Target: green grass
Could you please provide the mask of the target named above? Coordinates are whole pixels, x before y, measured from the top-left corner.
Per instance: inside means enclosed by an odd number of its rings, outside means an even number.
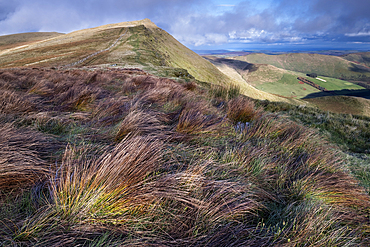
[[[370,137],[370,133],[369,129],[370,125],[370,118],[364,116],[347,114],[333,113],[315,108],[289,105],[285,103],[269,102],[259,101],[258,105],[263,106],[265,110],[286,115],[290,117],[291,119],[299,122],[307,126],[319,129],[324,134],[334,143],[341,146],[343,151],[351,151],[357,153],[368,153],[370,150],[370,144],[368,141]]]
[[[328,90],[343,90],[347,89],[352,90],[359,90],[366,89],[362,87],[350,82],[343,80],[332,78],[321,76],[318,77],[327,81],[325,82],[324,82],[320,80],[307,77],[305,78],[307,78],[313,82],[327,89]]]
[[[297,76],[292,74],[283,74],[282,78],[275,82],[271,82],[263,83],[259,84],[256,88],[269,93],[280,95],[287,97],[299,98],[303,98],[307,95],[313,93],[319,92],[320,91],[306,84],[299,84],[299,80],[297,80]]]

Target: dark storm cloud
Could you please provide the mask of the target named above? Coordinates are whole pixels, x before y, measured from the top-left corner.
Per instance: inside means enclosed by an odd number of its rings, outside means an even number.
[[[129,1],[107,0],[67,0],[63,1],[37,0],[30,1],[26,0],[5,1],[0,0],[0,34],[5,34],[30,31],[54,31],[65,32],[112,23],[149,18],[185,44],[191,46],[219,44],[231,42],[250,43],[302,43],[315,40],[333,42],[370,42],[370,16],[368,12],[370,5],[370,0],[291,0],[269,1],[269,5],[257,0],[242,1],[231,6],[227,5],[228,1],[215,3],[214,0],[143,0]]]

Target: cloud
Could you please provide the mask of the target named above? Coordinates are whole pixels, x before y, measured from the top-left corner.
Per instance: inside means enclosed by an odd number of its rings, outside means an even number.
[[[56,1],[38,0],[29,1],[27,0],[15,0],[15,2],[9,3],[1,1],[0,6],[0,34],[5,34],[30,31],[31,30],[55,31],[68,32],[82,28],[92,27],[109,23],[150,18],[158,22],[167,23],[171,23],[175,15],[181,15],[181,12],[190,12],[194,4],[195,0],[182,1],[180,0],[158,0],[154,1],[150,0],[123,1],[111,0],[81,0],[77,1],[73,0]]]
[[[261,0],[247,0],[234,4],[223,4],[217,3],[212,0],[138,0],[134,1],[102,0],[68,0],[60,1],[38,0],[29,1],[25,0],[4,1],[0,0],[0,34],[6,34],[31,31],[52,31],[65,32],[112,23],[149,18],[159,26],[190,47],[221,44],[226,43],[263,43],[268,44],[277,43],[318,42],[370,42],[370,16],[367,12],[370,8],[370,1],[366,0],[288,0],[270,1],[261,6]]]
[[[351,33],[347,33],[344,35],[351,37],[366,36],[370,36],[370,30],[369,32],[365,32]]]
[[[361,42],[370,41],[370,37],[366,35],[370,32],[370,15],[367,13],[370,8],[370,1],[366,0],[314,0],[310,1],[296,0],[283,0],[273,2],[265,8],[257,8],[256,1],[245,1],[241,2],[232,9],[220,15],[215,16],[210,14],[196,15],[188,16],[186,23],[194,28],[186,30],[187,36],[195,34],[208,33],[227,35],[229,42],[234,42],[264,43],[268,44],[273,43],[279,43],[316,42],[356,42],[352,39],[362,37]],[[173,28],[171,31],[177,36],[184,36],[179,33],[185,29]],[[212,36],[210,36],[208,42],[213,43]],[[203,42],[208,43],[204,39]]]

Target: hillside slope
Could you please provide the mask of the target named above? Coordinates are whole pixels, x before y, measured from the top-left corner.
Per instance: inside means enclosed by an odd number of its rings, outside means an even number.
[[[348,54],[341,56],[343,58],[349,61],[350,61],[364,65],[368,67],[370,67],[370,52],[362,52],[360,53],[354,53]]]
[[[228,78],[214,67],[213,65],[185,47],[166,32],[159,28],[149,20],[146,19],[141,21],[125,22],[77,31],[48,40],[24,46],[17,49],[10,49],[0,53],[0,67],[7,67],[30,66],[53,66],[57,67],[74,63],[92,54],[106,49],[112,45],[122,34],[125,34],[115,47],[108,51],[100,53],[98,56],[94,56],[79,65],[99,65],[103,64],[136,65],[143,67],[151,67],[162,66],[182,68],[188,70],[190,74],[200,81],[204,81],[216,83],[226,83]]]
[[[303,105],[303,101],[307,105],[315,106],[323,110],[339,113],[352,114],[366,116],[370,116],[368,100],[365,99],[370,91],[365,88],[350,82],[333,78],[320,76],[324,80],[309,78],[306,74],[275,67],[275,66],[267,64],[252,64],[235,58],[224,58],[210,55],[204,57],[210,61],[222,71],[231,77],[235,80],[243,81],[252,88],[272,94],[276,97],[281,95],[288,103]],[[304,83],[296,78],[303,77],[312,81],[320,86],[332,92],[322,92],[310,85]],[[358,96],[356,97],[348,97],[350,96]],[[301,101],[296,100],[301,98]]]
[[[31,43],[48,39],[62,35],[64,35],[62,33],[52,32],[32,32],[28,33],[24,33],[8,35],[0,36],[0,51],[17,47],[24,45],[27,45]]]
[[[265,71],[258,65],[253,64],[238,60],[222,58],[220,58],[213,56],[203,56],[208,60],[212,62],[218,69],[231,78],[238,84],[245,93],[244,94],[252,98],[264,100],[276,101],[285,102],[297,105],[305,104],[306,102],[299,101],[293,98],[290,93],[288,94],[283,93],[271,90],[267,90],[260,85],[269,82],[276,82],[276,75],[276,70],[285,71],[272,66],[268,67],[275,68],[272,73],[268,73],[272,71]],[[277,77],[282,77],[282,75],[278,74]],[[256,74],[261,75],[256,78]],[[283,90],[287,91],[283,85]],[[293,75],[298,73],[292,72]],[[314,89],[312,92],[316,92]]]
[[[67,68],[73,66],[110,66],[130,68],[139,68],[164,77],[174,77],[188,79],[194,78],[199,81],[222,85],[236,85],[240,86],[242,93],[248,96],[259,99],[267,99],[273,101],[287,101],[285,99],[266,93],[248,85],[245,81],[240,81],[226,75],[211,63],[184,46],[169,34],[158,27],[148,19],[138,21],[118,23],[77,31],[50,39],[6,50],[0,51],[0,67],[4,68],[25,66],[40,67],[50,67]]]
[[[305,100],[315,105],[322,110],[338,113],[346,114],[359,115],[370,117],[370,100],[358,97],[340,96],[324,96],[326,97],[321,97],[306,99]]]
[[[315,73],[319,75],[350,80],[370,82],[370,68],[351,62],[340,57],[316,54],[293,53],[291,54],[274,55],[258,54],[252,54],[245,56],[241,56],[235,57],[235,59],[258,64],[269,64],[283,69],[305,73]]]

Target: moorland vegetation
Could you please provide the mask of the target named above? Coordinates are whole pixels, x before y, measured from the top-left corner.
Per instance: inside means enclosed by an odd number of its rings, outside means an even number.
[[[313,108],[251,99],[241,94],[237,86],[223,86],[200,82],[189,78],[174,80],[151,75],[141,69],[103,69],[92,66],[83,68],[13,68],[0,70],[0,153],[0,245],[8,246],[368,246],[370,233],[369,212],[370,207],[369,146],[369,117],[330,113]]]

